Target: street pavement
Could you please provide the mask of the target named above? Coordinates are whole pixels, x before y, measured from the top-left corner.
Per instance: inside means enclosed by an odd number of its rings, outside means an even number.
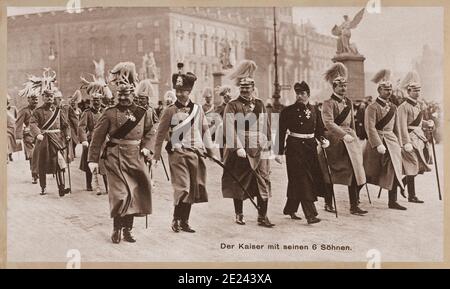
[[[79,146],[76,160],[71,164],[72,194],[60,198],[57,193],[55,179],[48,174],[48,196],[39,196],[40,186],[32,184],[28,163],[21,152],[14,154],[14,161],[7,164],[8,180],[7,240],[8,262],[68,262],[68,250],[77,249],[83,262],[158,262],[164,267],[164,262],[366,262],[376,254],[381,262],[438,262],[443,260],[443,201],[439,201],[434,170],[416,178],[417,195],[424,200],[425,204],[411,204],[399,195],[399,203],[407,207],[407,212],[387,209],[387,191],[383,190],[381,198],[377,200],[378,188],[369,184],[372,204],[369,204],[365,189],[361,189],[361,207],[370,211],[366,216],[350,215],[347,190],[345,186],[335,186],[339,217],[323,211],[323,198],[316,203],[322,223],[307,225],[300,208],[299,214],[304,220],[296,221],[282,214],[286,195],[287,179],[285,165],[280,165],[272,161],[272,198],[269,203],[268,217],[277,226],[267,229],[256,224],[257,212],[248,200],[244,204],[244,214],[247,222],[245,226],[235,225],[232,199],[223,199],[221,193],[221,167],[207,160],[209,203],[193,204],[190,223],[197,232],[193,234],[184,232],[174,233],[170,228],[173,210],[171,185],[166,179],[161,165],[154,170],[155,189],[153,195],[153,214],[148,217],[148,229],[144,218],[136,218],[134,232],[138,243],[111,244],[112,221],[109,217],[108,196],[85,191],[84,174],[78,169],[81,146]],[[441,188],[444,189],[442,145],[437,145],[438,163],[440,167]],[[254,246],[248,250],[245,245]]]

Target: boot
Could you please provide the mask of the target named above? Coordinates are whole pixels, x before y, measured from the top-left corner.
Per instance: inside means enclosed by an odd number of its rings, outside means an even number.
[[[324,206],[325,211],[332,213],[336,213],[336,212],[332,204],[325,204],[325,208]]]
[[[314,216],[314,217],[307,218],[307,223],[310,224],[318,223],[322,220],[318,218]]]
[[[358,215],[361,216],[368,213],[369,212],[361,209],[356,205],[355,205],[350,208],[350,213],[354,215]]]
[[[415,191],[415,183],[414,176],[407,176],[408,195],[408,202],[415,203],[423,203],[425,202],[417,198]]]
[[[135,243],[136,241],[136,240],[132,234],[133,223],[134,219],[133,215],[128,215],[124,217],[123,218],[123,240],[131,243]]]
[[[294,213],[290,213],[292,214],[289,214],[291,218],[291,219],[296,220],[302,220],[302,218],[298,216]]]
[[[396,187],[390,191],[389,192],[389,199],[388,206],[390,209],[403,210],[407,210],[407,208],[402,206],[401,205],[397,203],[397,191]]]
[[[113,231],[111,237],[112,242],[117,245],[119,242],[120,244],[122,232],[121,234],[122,226],[122,218],[119,216],[113,218]]]
[[[271,223],[267,216],[263,216],[259,215],[257,220],[258,224],[259,225],[265,227],[270,228],[276,225],[272,223]]]
[[[34,173],[32,176],[32,184],[37,184],[38,182],[38,178]]]
[[[132,228],[130,227],[124,227],[123,230],[123,237],[124,241],[132,243],[135,243],[136,241],[136,240],[132,234]]]
[[[59,196],[62,197],[66,194],[69,194],[70,192],[70,188],[68,188],[60,187],[59,190]]]
[[[189,220],[181,220],[180,224],[181,230],[187,232],[191,233],[195,233],[196,231],[189,226],[188,221]]]
[[[41,187],[41,191],[40,195],[46,195],[47,193],[46,194],[46,189],[44,186],[42,189]]]
[[[174,232],[178,233],[180,231],[180,227],[179,220],[175,219],[173,219],[171,227]]]
[[[244,225],[246,224],[244,218],[243,214],[236,214],[236,220],[235,222],[240,225]]]

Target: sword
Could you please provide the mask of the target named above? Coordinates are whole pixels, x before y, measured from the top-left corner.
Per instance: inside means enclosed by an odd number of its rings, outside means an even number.
[[[441,193],[440,184],[438,168],[436,155],[435,148],[434,137],[432,129],[430,129],[431,142],[432,146],[433,155],[435,167],[436,178],[437,182],[439,198],[439,200],[442,200],[442,197]]]
[[[98,175],[98,168],[97,168],[92,172],[94,179],[94,183],[96,194],[97,195],[101,195],[101,192],[99,184]]]
[[[368,197],[369,203],[372,204],[371,201],[369,190],[367,184],[367,182],[365,185]]]
[[[325,161],[327,168],[328,175],[330,180],[331,188],[332,198],[334,203],[336,215],[336,218],[338,218],[338,211],[337,209],[335,196],[333,184],[332,180],[331,171],[328,160],[327,154],[325,149],[323,147],[322,150],[324,155]]]
[[[192,150],[195,152],[200,156],[203,156],[205,159],[206,157],[208,158],[223,168],[224,172],[225,172],[230,176],[231,176],[233,180],[237,183],[247,196],[250,200],[253,205],[258,211],[259,212],[261,208],[257,205],[250,194],[246,189],[235,175],[227,169],[223,163],[217,159],[213,157],[206,152],[201,153],[197,150]]]

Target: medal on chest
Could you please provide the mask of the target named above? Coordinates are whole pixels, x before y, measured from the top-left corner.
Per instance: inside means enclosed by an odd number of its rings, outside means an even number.
[[[306,108],[304,111],[305,117],[308,119],[310,119],[311,115],[311,110],[308,109],[310,108]]]
[[[125,112],[125,118],[126,116],[127,120],[131,120],[129,121],[135,122],[136,120],[135,116],[133,115],[131,111],[127,109]]]

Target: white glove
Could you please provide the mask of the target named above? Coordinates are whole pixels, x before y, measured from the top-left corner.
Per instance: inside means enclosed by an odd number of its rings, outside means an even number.
[[[16,140],[16,145],[20,145],[21,144],[21,140],[19,139]]]
[[[35,137],[40,141],[42,141],[44,137],[42,134],[39,134]]]
[[[88,147],[89,145],[88,141],[83,141],[82,144],[83,147]]]
[[[379,154],[385,154],[386,152],[386,147],[382,144],[378,146],[377,145],[377,150]]]
[[[350,143],[354,141],[354,137],[348,134],[346,135],[345,135],[343,139],[344,139],[345,142]]]
[[[149,157],[150,156],[150,152],[147,148],[143,148],[142,147],[141,152],[145,157]]]
[[[433,120],[428,120],[428,127],[432,128],[436,125],[435,124]]]
[[[408,143],[404,145],[404,150],[407,152],[411,152],[413,151],[413,147],[411,143]]]
[[[329,140],[328,140],[324,138],[325,139],[322,139],[321,143],[321,147],[325,149],[326,148],[328,148],[330,144]]]
[[[89,162],[88,165],[88,166],[92,173],[93,172],[98,168],[98,163],[93,162]]]
[[[275,161],[281,165],[282,163],[283,165],[283,162],[284,156],[282,155],[278,156],[275,156]]]
[[[237,155],[242,158],[246,158],[247,155],[245,150],[242,148],[241,148],[237,150]]]

